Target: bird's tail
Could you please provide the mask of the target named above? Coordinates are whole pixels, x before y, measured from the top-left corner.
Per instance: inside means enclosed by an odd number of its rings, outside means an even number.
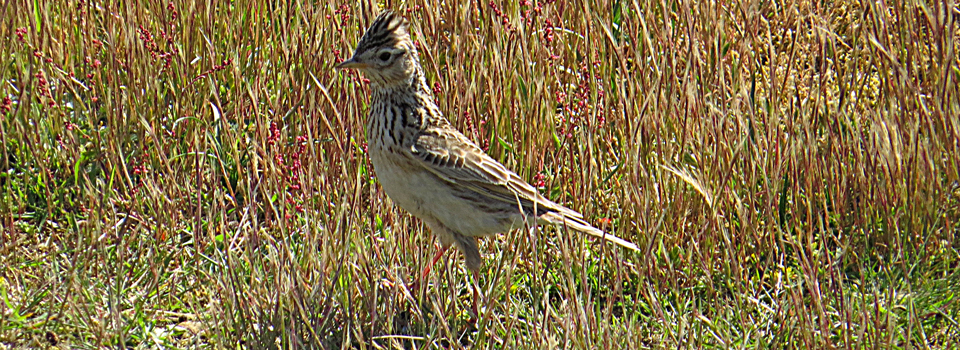
[[[625,240],[592,226],[579,217],[579,214],[570,210],[571,214],[566,215],[561,212],[550,212],[540,215],[539,219],[547,223],[555,225],[559,227],[566,227],[596,237],[601,238],[618,245],[639,252],[639,248],[633,243]]]

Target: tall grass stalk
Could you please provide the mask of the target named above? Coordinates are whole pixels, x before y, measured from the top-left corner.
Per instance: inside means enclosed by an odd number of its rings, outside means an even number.
[[[347,2],[39,1],[10,0],[0,10],[0,348],[578,348],[845,348],[948,349],[960,347],[960,239],[959,5],[950,1],[705,1],[645,0],[462,2],[416,0],[384,5],[406,14],[440,107],[460,130],[551,198],[584,213],[590,222],[644,247],[638,255],[555,229],[519,230],[482,241],[486,260],[479,282],[473,281],[458,255],[449,254],[420,291],[407,288],[435,251],[433,238],[423,225],[391,204],[380,188],[365,153],[364,128],[369,86],[361,75],[331,68],[346,57],[380,6]],[[483,290],[482,320],[468,324],[472,282]]]

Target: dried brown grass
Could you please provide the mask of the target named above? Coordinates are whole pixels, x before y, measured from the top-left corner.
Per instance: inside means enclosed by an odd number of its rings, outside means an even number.
[[[589,220],[645,248],[636,255],[555,231],[515,232],[483,241],[485,318],[474,327],[466,323],[470,279],[457,255],[433,273],[426,291],[404,289],[434,252],[432,237],[419,222],[390,204],[376,182],[364,150],[363,131],[368,89],[359,74],[334,71],[378,10],[376,5],[289,3],[9,1],[0,6],[1,81],[0,160],[0,347],[128,348],[412,348],[957,348],[959,305],[957,299],[960,139],[957,42],[960,11],[952,2],[782,2],[566,1],[455,4],[419,0],[386,6],[406,13],[441,107],[458,128],[552,198],[585,213]]]

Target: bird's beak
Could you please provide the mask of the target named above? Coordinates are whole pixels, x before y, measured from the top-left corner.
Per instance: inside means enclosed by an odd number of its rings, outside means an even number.
[[[346,60],[335,66],[335,68],[340,69],[360,69],[368,67],[369,66],[365,63],[358,62],[355,58],[351,58],[347,60]]]

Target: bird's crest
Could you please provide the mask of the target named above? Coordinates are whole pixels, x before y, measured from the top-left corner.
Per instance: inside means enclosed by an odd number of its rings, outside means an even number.
[[[358,53],[363,52],[371,48],[387,46],[395,46],[398,41],[409,40],[409,35],[407,31],[408,23],[403,17],[390,10],[386,10],[379,15],[368,28],[361,38],[355,51]]]

